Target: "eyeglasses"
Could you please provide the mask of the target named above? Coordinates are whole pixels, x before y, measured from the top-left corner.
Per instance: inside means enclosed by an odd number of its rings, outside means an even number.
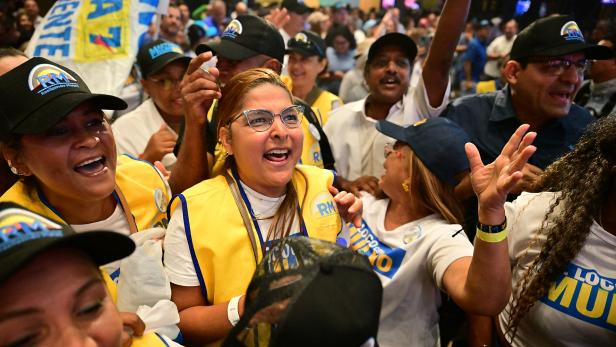
[[[150,81],[156,84],[161,87],[165,90],[169,90],[172,88],[177,88],[180,84],[182,80],[180,79],[160,78],[149,78]]]
[[[247,110],[243,111],[238,115],[231,119],[227,124],[229,125],[239,118],[244,116],[248,125],[254,130],[258,132],[263,132],[268,130],[272,125],[274,121],[274,117],[278,115],[284,125],[288,128],[293,129],[299,127],[302,119],[303,107],[299,105],[294,105],[286,108],[277,114],[274,113],[268,110],[259,109]]]
[[[555,76],[561,75],[572,66],[576,69],[576,73],[582,76],[589,67],[591,65],[589,60],[584,59],[577,61],[573,61],[565,59],[553,59],[530,59],[529,62],[532,63],[537,63],[541,65],[542,70],[548,74]]]

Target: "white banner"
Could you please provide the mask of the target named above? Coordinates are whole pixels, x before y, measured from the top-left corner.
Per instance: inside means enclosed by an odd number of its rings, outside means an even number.
[[[26,51],[29,56],[41,56],[66,66],[78,73],[85,81],[93,92],[119,96],[124,83],[128,76],[136,56],[140,39],[146,32],[150,24],[160,8],[167,8],[170,0],[57,0],[48,12],[41,24],[38,25]]]

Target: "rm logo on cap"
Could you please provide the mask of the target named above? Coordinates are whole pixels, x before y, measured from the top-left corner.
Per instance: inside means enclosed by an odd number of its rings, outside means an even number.
[[[79,88],[79,86],[76,79],[71,75],[57,66],[49,64],[40,64],[31,69],[28,80],[30,90],[35,92],[40,95],[44,95],[55,90],[68,87],[75,88]]]
[[[564,39],[568,41],[572,40],[576,40],[580,41],[585,42],[583,35],[576,22],[572,21],[570,21],[566,23],[561,27],[561,35]]]
[[[225,29],[221,37],[223,38],[226,37],[230,39],[235,39],[238,35],[242,34],[243,28],[241,22],[236,19],[233,19],[228,25]]]

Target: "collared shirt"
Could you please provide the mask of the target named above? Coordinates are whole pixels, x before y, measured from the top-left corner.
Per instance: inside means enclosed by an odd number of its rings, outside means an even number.
[[[395,140],[380,133],[375,128],[376,120],[366,115],[365,110],[366,98],[347,104],[331,112],[328,120],[323,129],[329,140],[336,165],[337,174],[352,181],[364,175],[379,177],[383,174],[384,155],[383,150],[386,143],[395,143]],[[435,108],[430,105],[423,79],[421,77],[416,88],[410,88],[400,101],[393,105],[385,119],[398,125],[407,126],[415,123],[420,120],[438,116],[445,108],[447,104],[447,97],[443,100],[439,106]],[[449,95],[449,84],[444,95]]]
[[[468,134],[471,140],[478,148],[483,162],[488,163],[493,162],[516,129],[522,124],[516,115],[514,111],[509,85],[502,90],[486,94],[468,96],[456,100],[451,103],[442,115],[458,123]],[[537,132],[537,136],[533,144],[538,149],[529,160],[531,164],[543,169],[564,154],[572,150],[587,127],[594,120],[588,111],[576,105],[571,105],[570,111],[565,117],[554,119],[546,123]]]

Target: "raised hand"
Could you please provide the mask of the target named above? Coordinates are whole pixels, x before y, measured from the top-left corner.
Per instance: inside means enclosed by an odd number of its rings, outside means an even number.
[[[362,201],[353,194],[345,191],[340,192],[334,187],[330,185],[329,190],[333,197],[340,215],[345,222],[351,222],[358,228],[360,228],[362,223],[362,215],[363,205]]]
[[[504,219],[504,204],[508,194],[523,177],[522,171],[531,155],[536,151],[536,147],[531,145],[536,136],[534,132],[526,133],[530,125],[524,124],[517,129],[503,148],[500,154],[493,163],[484,166],[477,148],[472,143],[466,143],[465,150],[469,161],[471,172],[471,184],[479,202],[479,221],[484,224],[497,225],[502,223]]]
[[[207,122],[207,113],[214,99],[221,98],[221,92],[217,81],[219,74],[217,67],[211,67],[207,69],[202,69],[201,66],[206,62],[212,59],[212,52],[205,52],[192,59],[182,80],[181,85],[181,92],[184,102],[185,119],[187,126],[193,125],[202,126]]]
[[[289,22],[290,18],[290,17],[286,8],[275,8],[264,18],[271,23],[278,29],[280,29]]]

